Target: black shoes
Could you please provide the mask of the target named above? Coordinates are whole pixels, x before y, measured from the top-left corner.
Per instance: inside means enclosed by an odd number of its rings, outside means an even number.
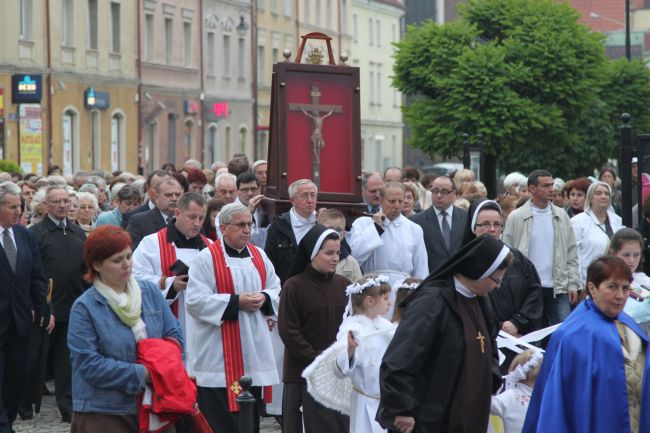
[[[22,407],[18,409],[18,414],[23,421],[29,420],[33,419],[33,410],[31,407],[27,407],[23,408]]]

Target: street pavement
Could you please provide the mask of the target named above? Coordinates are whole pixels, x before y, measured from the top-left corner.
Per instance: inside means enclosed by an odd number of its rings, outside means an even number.
[[[56,404],[54,395],[43,396],[41,412],[35,420],[22,421],[19,416],[13,427],[16,433],[69,433],[70,429],[70,424],[62,423]],[[261,423],[261,433],[281,433],[281,426],[271,417],[264,417]],[[48,388],[53,391],[54,387],[52,382],[48,382]]]

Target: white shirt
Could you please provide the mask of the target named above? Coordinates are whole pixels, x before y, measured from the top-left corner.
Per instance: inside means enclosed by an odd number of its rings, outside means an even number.
[[[444,209],[444,210],[447,214],[445,218],[451,230],[452,225],[453,205],[450,205],[448,208]],[[443,210],[440,210],[439,209],[434,207],[435,212],[437,217],[440,228],[442,229],[442,218],[443,218],[442,214]]]
[[[192,360],[193,370],[199,386],[215,388],[226,388],[226,381],[221,330],[222,318],[232,295],[218,293],[211,251],[207,248],[199,253],[190,269],[188,284],[185,294],[185,302],[188,315],[188,344],[192,345],[189,350],[194,354]],[[244,370],[257,386],[273,385],[279,383],[271,336],[265,317],[261,311],[247,312],[240,310],[238,314]],[[258,271],[253,264],[251,257],[243,258],[230,258],[224,250],[226,263],[232,274],[235,294],[265,292],[271,299],[276,321],[279,303],[280,281],[275,272],[272,264],[263,250],[256,247],[263,259],[266,271],[266,286],[262,287]]]
[[[503,420],[504,428],[504,433],[520,433],[522,430],[532,392],[531,388],[521,383],[517,383],[515,387],[507,390],[502,393],[492,397],[491,404],[491,414],[498,416]]]
[[[581,287],[585,287],[588,266],[593,260],[608,253],[610,240],[606,233],[606,229],[605,224],[600,224],[594,213],[591,211],[581,213],[571,218],[571,223],[575,234],[580,270]],[[613,233],[615,233],[623,227],[621,217],[611,212],[608,212],[608,218]]]
[[[347,342],[348,331],[352,331],[358,344],[351,362],[348,357],[347,349],[341,351],[336,362],[338,369],[334,372],[340,377],[350,377],[353,385],[350,408],[350,432],[367,433],[381,433],[386,432],[375,419],[379,404],[379,399],[380,391],[379,371],[383,356],[393,337],[396,325],[381,317],[370,318],[362,314],[347,317],[341,325],[337,337],[337,343]],[[364,338],[364,334],[369,336]]]
[[[158,233],[154,233],[143,238],[134,252],[132,258],[132,275],[137,279],[149,281],[158,287],[163,274],[161,263],[160,248],[158,240]],[[189,337],[187,333],[187,317],[185,303],[185,296],[183,291],[177,292],[175,298],[167,299],[167,296],[175,278],[176,277],[170,277],[165,280],[165,287],[161,292],[168,304],[171,304],[178,299],[178,321],[181,326],[181,330],[186,340],[186,366],[191,367],[190,361],[192,356],[191,351]],[[196,249],[182,248],[178,248],[172,244],[176,252],[177,259],[182,260],[188,267],[192,266],[200,251]]]
[[[539,275],[542,287],[551,288],[553,287],[554,230],[553,225],[553,217],[551,205],[547,204],[546,208],[540,209],[531,203],[532,217],[532,224],[530,236],[530,241],[528,257],[534,265]]]
[[[12,227],[6,228],[0,226],[0,245],[2,245],[3,250],[4,248],[4,231],[8,231],[11,238],[14,244],[14,246],[17,252],[17,245],[14,233]]]
[[[424,279],[429,275],[427,253],[423,238],[422,227],[400,214],[398,217],[391,221],[387,218],[382,222],[383,234],[380,236],[371,217],[361,217],[356,219],[352,226],[350,243],[352,254],[358,262],[364,273],[379,272],[387,275],[391,286],[399,280],[409,276]],[[392,301],[388,312],[384,317],[391,318],[394,309],[395,293],[391,290],[390,295]]]
[[[313,211],[309,218],[303,217],[296,212],[295,208],[292,207],[289,212],[292,229],[298,245],[302,239],[310,229],[316,225],[317,221],[316,211]]]

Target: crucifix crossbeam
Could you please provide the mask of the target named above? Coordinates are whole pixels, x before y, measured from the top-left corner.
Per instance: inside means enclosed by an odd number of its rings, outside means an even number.
[[[311,142],[313,150],[312,160],[313,170],[313,180],[316,185],[320,187],[320,151],[326,146],[323,137],[323,125],[324,119],[335,113],[342,113],[342,107],[339,105],[326,105],[320,104],[321,93],[318,85],[312,85],[310,94],[311,100],[311,104],[293,103],[289,103],[289,111],[299,111],[311,119],[313,123],[313,128],[311,138]]]

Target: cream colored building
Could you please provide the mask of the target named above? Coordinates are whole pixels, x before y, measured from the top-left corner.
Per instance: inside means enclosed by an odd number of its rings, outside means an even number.
[[[313,32],[322,32],[332,37],[332,46],[335,60],[339,62],[339,56],[343,53],[350,53],[352,42],[352,37],[350,23],[352,0],[295,0],[298,28],[296,43],[300,45],[300,36]],[[318,41],[316,42],[308,42],[305,50],[305,54],[309,53],[311,49],[316,46],[324,50],[325,45]],[[297,51],[297,45],[296,50],[292,49],[293,56]],[[303,62],[306,62],[305,57],[303,54]]]
[[[4,42],[0,47],[0,86],[3,90],[4,111],[3,116],[4,158],[25,164],[28,153],[34,163],[32,170],[27,163],[23,170],[45,172],[50,165],[60,165],[65,173],[100,168],[107,170],[136,170],[138,161],[126,156],[137,153],[137,83],[135,66],[136,50],[136,12],[134,2],[126,0],[62,0],[50,3],[50,20],[46,22],[46,0],[5,0],[0,3],[0,30]],[[18,74],[28,74],[41,84],[41,100],[21,109],[18,103],[13,104],[11,77]],[[20,115],[26,108],[40,110],[41,116],[32,117],[24,130],[19,131]],[[42,147],[40,161],[36,161],[33,144],[38,140],[38,120],[41,127],[40,143]]]
[[[351,53],[351,64],[360,68],[361,96],[361,116],[362,166],[364,170],[382,171],[389,166],[402,166],[403,128],[401,109],[402,95],[390,85],[393,68],[395,48],[391,44],[399,40],[401,33],[401,25],[404,14],[404,8],[402,2],[387,0],[353,0],[351,22],[353,39]]]
[[[256,64],[257,111],[258,127],[257,141],[258,147],[257,158],[267,159],[269,134],[271,87],[273,64],[283,60],[283,50],[290,49],[294,57],[297,51],[297,40],[298,30],[296,18],[296,11],[299,3],[295,0],[257,0],[256,19],[257,23]]]

